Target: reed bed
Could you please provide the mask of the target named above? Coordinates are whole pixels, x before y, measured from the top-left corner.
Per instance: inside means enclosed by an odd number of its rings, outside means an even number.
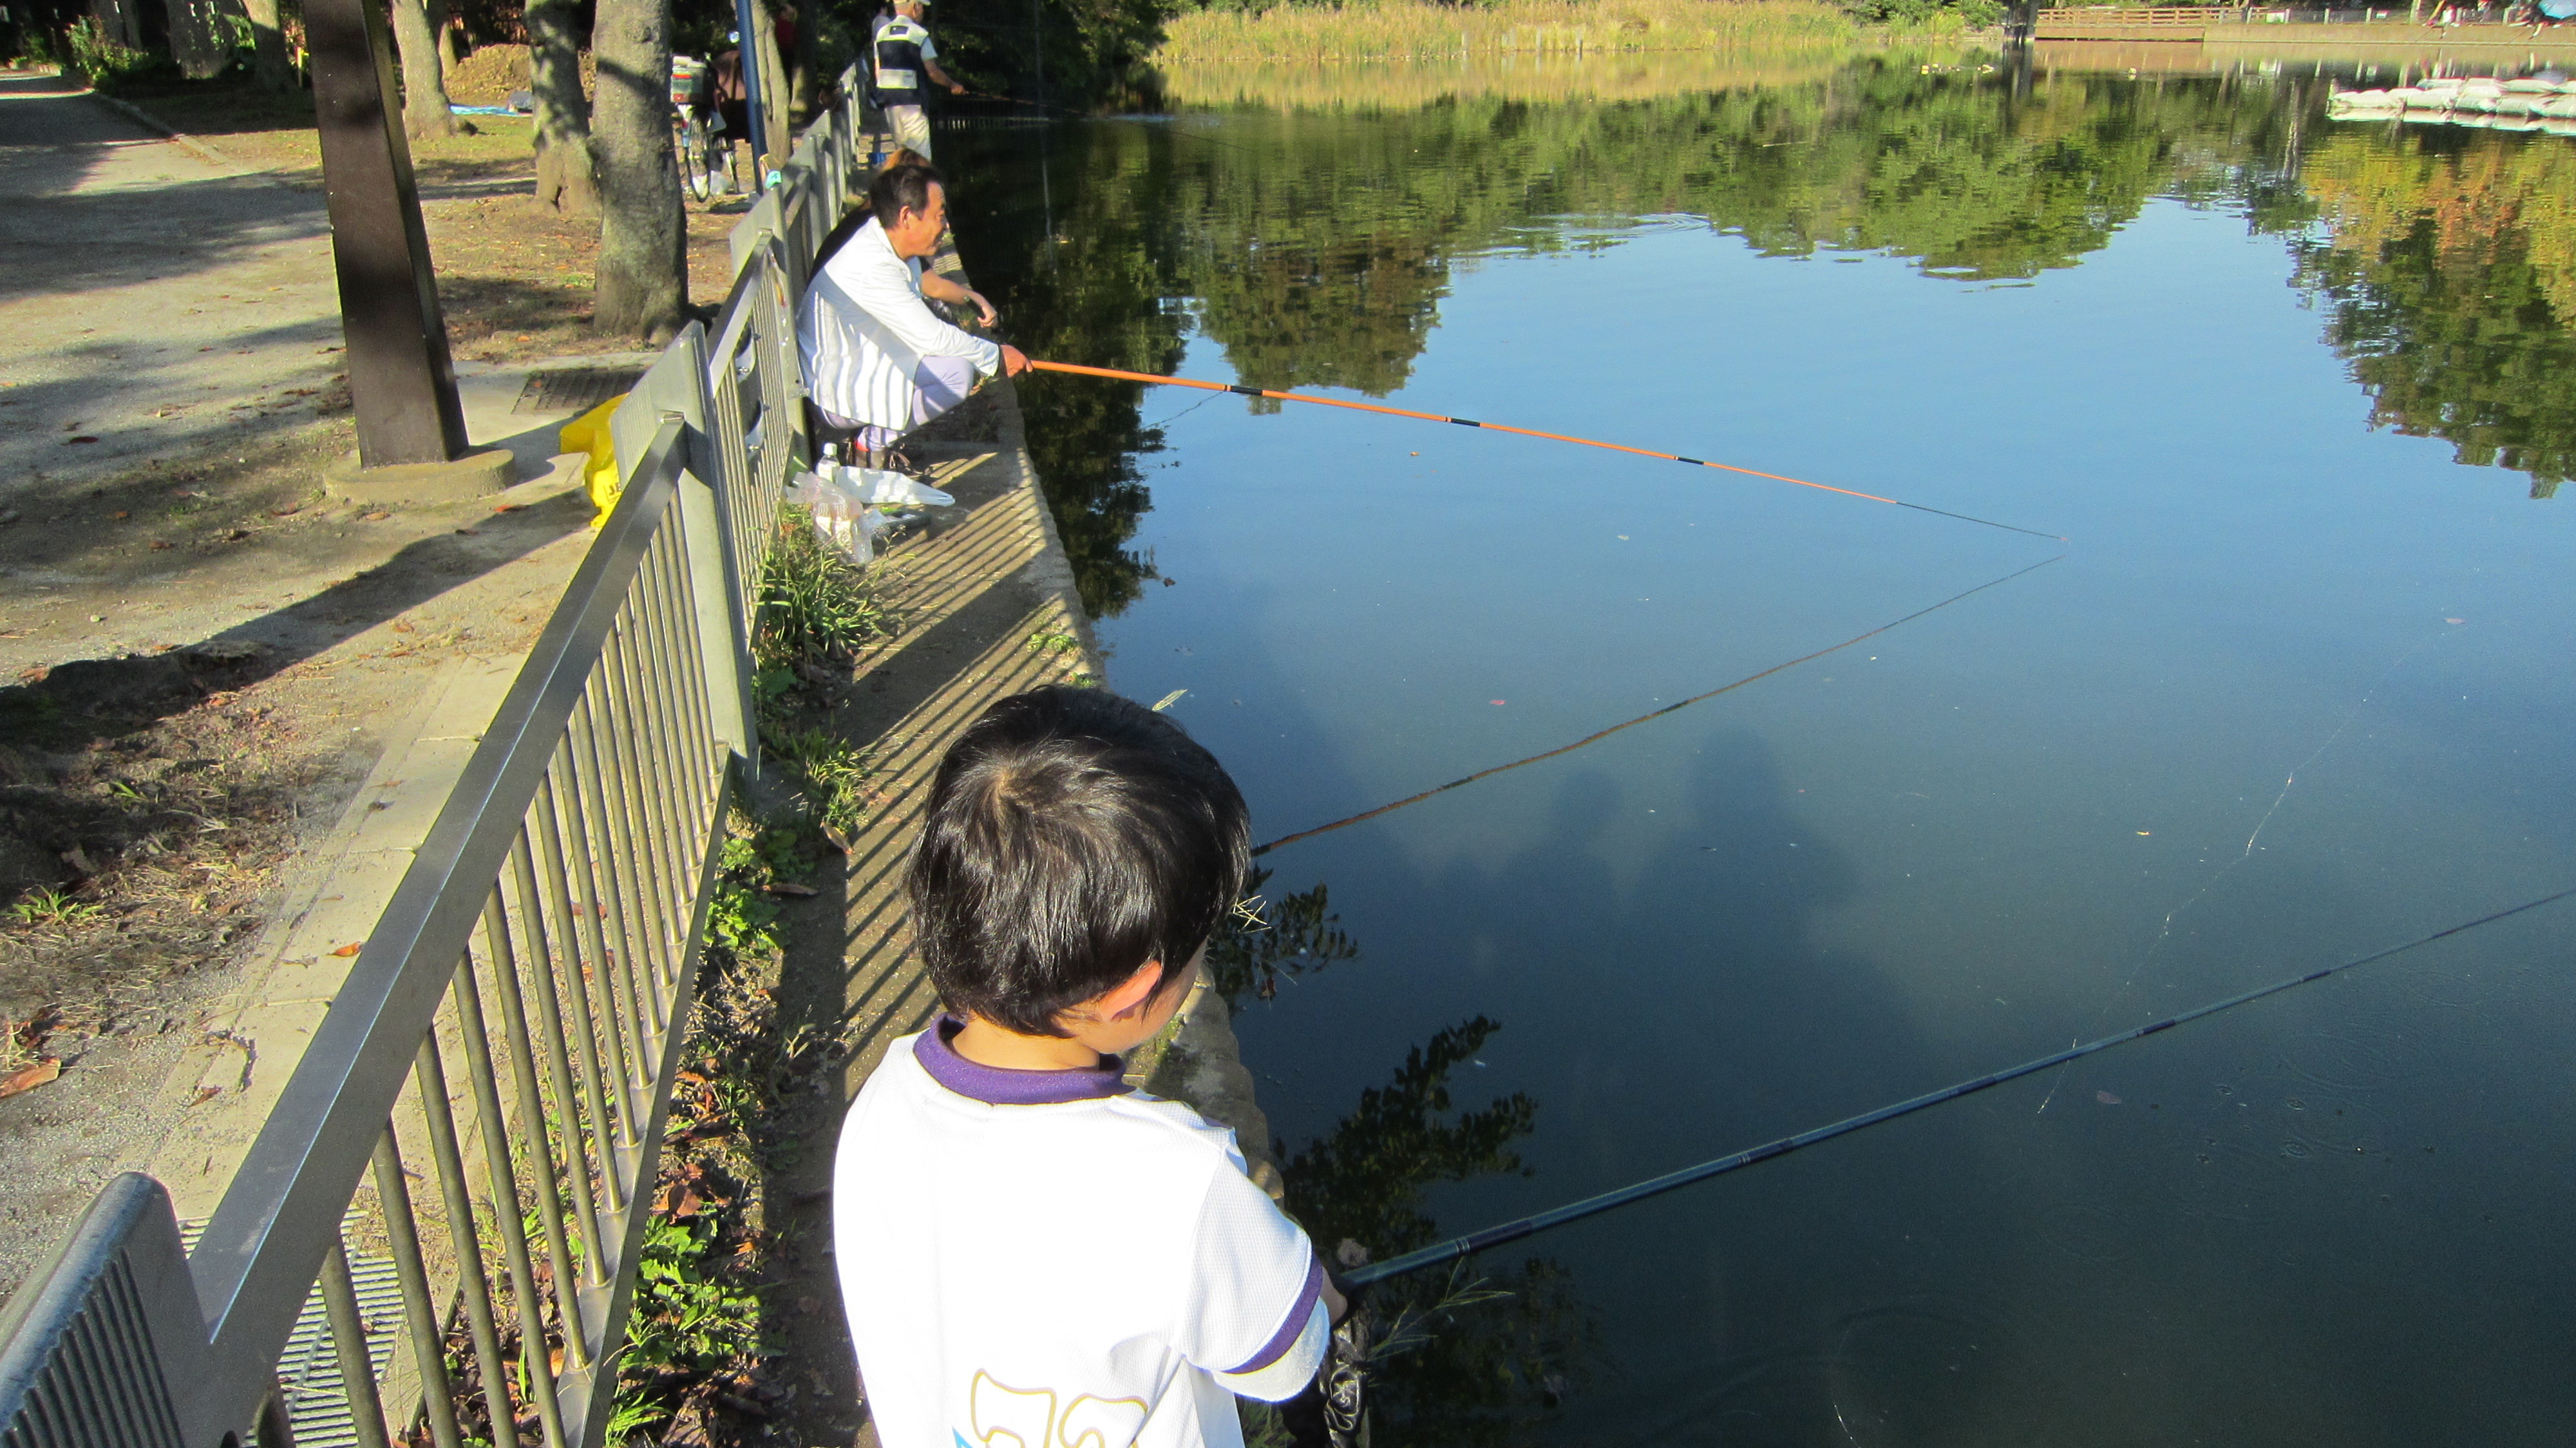
[[[1840,10],[1819,0],[1508,0],[1478,8],[1401,0],[1366,0],[1338,6],[1279,6],[1263,11],[1204,10],[1180,15],[1167,23],[1165,41],[1149,59],[1158,67],[1214,62],[1294,64],[1400,61],[1516,55],[1565,56],[1666,52],[1795,52],[1843,47],[1858,38],[1859,28]]]
[[[1247,105],[1296,110],[1352,109],[1406,111],[1449,101],[1488,97],[1524,103],[1583,102],[1615,103],[1756,87],[1779,89],[1823,81],[1849,61],[1848,48],[1824,45],[1811,52],[1758,52],[1737,54],[1617,53],[1579,58],[1569,53],[1515,54],[1442,60],[1279,63],[1200,61],[1170,66],[1161,71],[1161,94],[1171,104],[1197,109]]]

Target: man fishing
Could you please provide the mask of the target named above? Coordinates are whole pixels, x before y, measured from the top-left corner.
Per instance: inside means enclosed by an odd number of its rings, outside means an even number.
[[[936,46],[923,20],[927,0],[898,0],[894,15],[876,27],[872,36],[874,87],[878,104],[900,144],[928,160],[933,154],[930,130],[924,106],[924,76],[954,94],[964,94],[965,87],[948,76],[936,63]]]
[[[798,336],[813,403],[829,427],[854,434],[856,445],[878,455],[878,465],[901,467],[900,460],[885,457],[897,435],[962,402],[980,375],[1021,373],[1029,364],[1018,349],[969,334],[932,314],[924,298],[974,308],[989,328],[997,313],[980,293],[924,268],[947,223],[945,186],[932,166],[907,156],[880,173],[869,188],[871,218],[821,264],[799,308]]]

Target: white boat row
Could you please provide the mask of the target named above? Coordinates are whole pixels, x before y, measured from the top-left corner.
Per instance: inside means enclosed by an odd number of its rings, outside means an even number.
[[[2329,99],[2329,118],[2343,120],[2401,119],[2421,123],[2442,123],[2518,131],[2537,130],[2576,136],[2576,82],[2533,78],[2498,80],[2487,78],[2429,79],[2414,85],[2390,89],[2337,92]]]

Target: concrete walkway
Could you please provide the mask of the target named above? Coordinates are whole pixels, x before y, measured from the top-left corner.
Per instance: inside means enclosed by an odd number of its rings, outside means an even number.
[[[210,162],[59,78],[0,72],[0,507],[23,506],[40,492],[83,483],[150,457],[206,450],[284,412],[310,415],[342,368],[340,324],[323,196]]]

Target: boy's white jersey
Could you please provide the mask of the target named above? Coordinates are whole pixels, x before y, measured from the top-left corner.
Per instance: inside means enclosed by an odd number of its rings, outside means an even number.
[[[1009,1071],[967,1061],[946,1044],[960,1024],[953,1016],[892,1045],[850,1109],[839,1140],[834,1177],[835,1250],[856,1354],[878,1440],[889,1448],[1235,1448],[1241,1441],[1233,1394],[1284,1401],[1315,1375],[1328,1339],[1320,1268],[1304,1234],[1247,1178],[1232,1132],[1209,1125],[1187,1107],[1127,1090],[1114,1064],[1095,1071]]]

